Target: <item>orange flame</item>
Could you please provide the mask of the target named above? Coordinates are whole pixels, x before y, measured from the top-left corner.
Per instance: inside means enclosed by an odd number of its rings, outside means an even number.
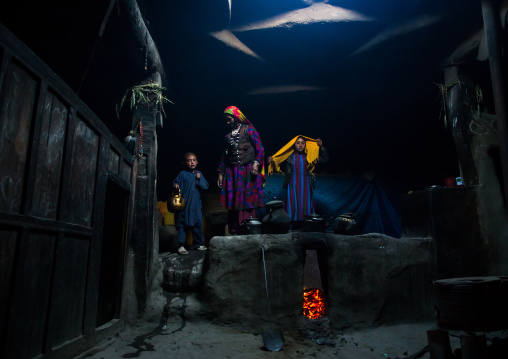
[[[323,317],[325,314],[325,308],[323,292],[320,289],[314,288],[312,289],[304,290],[303,297],[304,301],[303,302],[303,314],[310,319],[317,319]]]

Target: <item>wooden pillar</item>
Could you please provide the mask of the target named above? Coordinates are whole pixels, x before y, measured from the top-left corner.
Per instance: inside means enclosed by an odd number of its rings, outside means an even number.
[[[457,66],[451,66],[446,69],[444,74],[446,87],[451,86],[448,90],[446,96],[446,108],[448,120],[448,124],[451,129],[461,170],[462,180],[465,185],[479,185],[478,173],[472,155],[471,142],[466,114],[467,109],[464,104],[465,95],[462,83],[461,85],[463,75],[461,75]]]
[[[119,4],[127,13],[135,35],[140,45],[144,48],[145,54],[145,70],[152,72],[157,72],[160,74],[164,75],[164,71],[158,50],[147,28],[147,22],[144,20],[136,0],[120,0]]]
[[[157,198],[156,191],[157,169],[157,137],[156,128],[160,120],[159,106],[147,103],[138,105],[132,114],[132,122],[133,130],[139,140],[138,149],[134,155],[138,160],[134,209],[134,222],[130,246],[135,256],[134,270],[135,282],[135,290],[138,306],[138,315],[144,314],[149,292],[154,275],[154,268],[158,258],[159,244]],[[156,72],[141,83],[146,84],[151,82],[161,85],[160,74]]]
[[[504,191],[505,208],[508,203],[508,106],[507,102],[505,78],[502,55],[500,25],[500,2],[497,0],[481,0],[485,32],[486,36],[490,70],[497,121],[497,128],[499,139],[503,181],[502,187]]]

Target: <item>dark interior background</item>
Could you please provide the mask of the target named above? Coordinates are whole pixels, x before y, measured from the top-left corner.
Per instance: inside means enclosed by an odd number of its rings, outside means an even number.
[[[158,49],[164,66],[163,85],[167,89],[164,93],[174,104],[166,104],[164,126],[158,132],[158,198],[164,201],[169,194],[170,183],[181,168],[181,156],[188,151],[196,152],[205,177],[213,184],[216,180],[215,169],[218,163],[225,129],[222,112],[229,105],[237,105],[260,132],[267,154],[272,154],[297,134],[321,138],[331,153],[330,163],[321,167],[319,172],[343,175],[372,174],[393,193],[399,194],[433,185],[442,185],[444,177],[460,175],[452,135],[444,126],[441,98],[437,84],[443,83],[443,64],[454,49],[482,27],[481,5],[479,0],[331,0],[324,3],[358,12],[372,21],[328,22],[323,21],[309,24],[287,23],[281,27],[233,33],[264,61],[237,50],[211,36],[210,32],[235,28],[309,6],[320,1],[280,0],[233,0],[230,21],[228,0],[147,0],[137,2]],[[117,119],[114,108],[128,88],[137,84],[150,74],[144,69],[145,49],[137,40],[121,3],[115,3],[101,38],[98,33],[110,2],[97,0],[51,1],[20,0],[0,4],[0,21],[50,66],[84,101],[121,140],[126,136],[132,125],[125,109]],[[252,90],[273,86],[313,86],[321,90],[249,95]],[[484,91],[490,91],[487,64],[479,64],[474,70],[479,81],[485,83]],[[388,34],[381,43],[355,55],[351,55],[379,34]],[[421,25],[421,19],[434,19]]]

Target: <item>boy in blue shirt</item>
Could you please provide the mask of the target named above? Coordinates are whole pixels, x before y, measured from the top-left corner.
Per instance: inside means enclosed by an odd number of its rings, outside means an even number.
[[[196,155],[189,152],[184,155],[184,162],[186,169],[180,172],[173,182],[173,187],[179,189],[186,203],[184,210],[176,214],[175,222],[175,226],[178,230],[177,241],[179,245],[178,253],[184,255],[188,253],[184,246],[185,242],[187,229],[192,229],[193,239],[193,245],[190,249],[203,250],[207,249],[204,245],[204,238],[202,230],[203,223],[202,214],[202,208],[201,197],[199,189],[207,190],[209,185],[201,172],[196,169],[198,163]]]

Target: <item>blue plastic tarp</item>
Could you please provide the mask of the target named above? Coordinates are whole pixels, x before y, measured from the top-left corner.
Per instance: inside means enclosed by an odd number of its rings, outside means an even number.
[[[317,213],[325,217],[325,219],[345,213],[354,213],[357,225],[355,234],[378,233],[385,234],[392,237],[401,238],[401,225],[400,216],[396,209],[398,199],[388,195],[379,181],[375,180],[371,181],[358,176],[317,175],[314,193],[315,208]],[[267,177],[264,190],[264,199],[265,203],[275,199],[284,200],[285,191],[282,187],[283,175],[275,174]]]

